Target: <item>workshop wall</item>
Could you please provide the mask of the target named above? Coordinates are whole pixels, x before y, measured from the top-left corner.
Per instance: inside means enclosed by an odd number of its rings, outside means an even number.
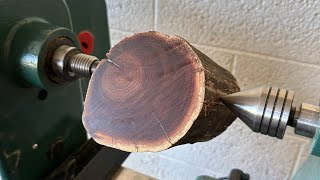
[[[236,77],[242,90],[265,84],[291,89],[296,92],[295,105],[302,101],[317,104],[320,99],[320,42],[320,1],[315,0],[285,1],[272,0],[270,1],[206,0],[107,0],[112,44],[116,43],[124,37],[139,32],[154,30],[173,35],[178,35],[184,38],[219,64],[232,72]],[[294,135],[291,128],[282,141],[273,138],[254,133],[241,122],[237,120],[220,136],[208,142],[180,146],[158,153],[132,153],[129,158],[125,161],[124,166],[159,179],[194,179],[199,175],[209,175],[215,177],[226,177],[232,168],[239,168],[249,173],[253,179],[267,180],[272,179],[288,179],[306,157],[309,146],[309,140]]]

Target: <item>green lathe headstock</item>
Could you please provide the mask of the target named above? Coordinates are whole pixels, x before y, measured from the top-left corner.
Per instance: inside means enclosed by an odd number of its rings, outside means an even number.
[[[44,57],[48,56],[46,48],[50,46],[54,38],[68,36],[75,45],[84,48],[88,48],[86,36],[79,44],[77,39],[78,35],[84,32],[91,34],[90,45],[92,49],[92,55],[99,57],[104,57],[105,53],[110,47],[106,8],[105,2],[101,0],[92,1],[76,0],[3,0],[0,4],[1,11],[0,16],[0,100],[0,179],[41,179],[46,176],[61,163],[73,151],[81,146],[87,139],[81,120],[83,101],[88,81],[84,79],[57,85],[51,82],[46,75]],[[27,83],[26,79],[35,83]],[[59,28],[65,28],[62,33]],[[59,30],[56,34],[51,32]]]

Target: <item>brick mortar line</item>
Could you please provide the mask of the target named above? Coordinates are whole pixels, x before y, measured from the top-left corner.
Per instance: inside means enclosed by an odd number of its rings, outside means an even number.
[[[191,167],[193,169],[197,169],[213,173],[214,175],[215,173],[215,177],[223,177],[225,176],[221,173],[217,172],[213,170],[202,167],[199,166],[190,162],[185,161],[180,159],[173,158],[166,155],[158,154],[159,157],[162,158],[173,161],[174,162],[180,163]],[[202,174],[205,175],[207,174]]]
[[[158,20],[158,15],[159,17],[158,11],[158,7],[159,3],[158,0],[155,0],[153,1],[154,5],[153,3],[154,13],[154,20],[153,18],[154,24],[154,30],[156,31],[157,30]]]
[[[123,33],[127,33],[132,34],[136,32],[134,32],[128,31],[115,28],[109,27],[110,32],[111,30],[114,31]]]
[[[236,75],[236,68],[238,60],[238,55],[234,54],[232,59],[233,61],[232,60],[231,72],[235,77]]]
[[[190,43],[195,45],[208,47],[213,49],[217,51],[229,53],[234,55],[243,56],[255,57],[256,58],[265,60],[274,61],[293,64],[301,66],[310,67],[320,69],[320,65],[309,63],[301,62],[294,60],[285,59],[272,56],[259,54],[245,51],[236,50],[225,48],[214,46],[204,44],[200,44],[191,42]],[[136,33],[124,30],[114,28],[110,27],[110,30],[116,31],[124,33],[132,33],[130,34]]]
[[[303,163],[302,161],[301,163],[303,164],[298,164],[300,163],[302,155],[302,152],[303,154],[305,147],[306,149],[306,145],[300,145],[299,151],[297,153],[297,159],[296,157],[294,165],[290,173],[291,177],[290,178],[292,177],[294,173],[296,173],[300,165],[304,164]]]
[[[293,139],[291,140],[296,140],[302,142],[306,144],[310,144],[310,140],[312,139],[308,140],[304,138],[298,136],[300,135],[296,135],[291,133],[287,133],[284,135],[288,138]]]
[[[188,162],[178,159],[170,157],[169,157],[166,155],[158,154],[156,154],[154,155],[159,157],[157,158],[163,158],[164,160],[168,160],[174,162],[172,163],[177,163],[185,165],[195,170],[200,169],[198,170],[203,170],[204,172],[213,173],[215,178],[220,177],[224,177],[228,175],[224,174],[223,174],[219,172],[214,171],[214,170],[203,168]],[[290,172],[288,173],[291,173],[287,176],[285,177],[291,177],[293,172],[296,172],[291,169],[295,170],[297,169],[291,168]],[[133,168],[130,166],[124,166],[131,169],[134,169],[139,172],[141,172],[134,168]],[[296,163],[296,162],[291,165],[295,165],[292,167],[295,167]],[[200,174],[203,175],[210,175],[208,174]],[[300,160],[296,161],[299,162],[299,161]],[[245,172],[249,173],[246,171],[245,171]],[[300,154],[302,153],[297,153]],[[301,149],[301,146],[300,147]]]
[[[281,58],[275,57],[271,55],[266,55],[255,53],[250,52],[246,51],[242,51],[238,50],[225,48],[221,47],[195,43],[189,42],[191,43],[199,46],[203,46],[212,48],[217,51],[224,52],[232,54],[242,56],[240,55],[254,57],[265,60],[270,60],[280,62],[295,64],[297,65],[311,67],[315,68],[320,68],[320,65],[311,63],[302,62],[290,59]]]

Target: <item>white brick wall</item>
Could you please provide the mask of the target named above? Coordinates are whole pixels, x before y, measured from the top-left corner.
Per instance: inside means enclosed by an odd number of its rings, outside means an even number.
[[[227,1],[221,0],[107,0],[112,45],[116,43],[124,37],[137,32],[156,30],[168,34],[178,35],[186,39],[216,62],[232,72],[236,77],[242,89],[252,88],[264,84],[269,84],[280,87],[292,89],[296,92],[295,104],[302,102],[317,103],[320,98],[318,91],[320,87],[320,42],[320,1],[315,0],[287,1],[270,0],[272,1],[243,0],[239,1],[233,0]],[[194,179],[199,175],[209,175],[215,177],[222,177],[227,175],[232,168],[239,168],[249,173],[253,179],[265,180],[274,179],[289,179],[298,166],[306,158],[309,146],[309,140],[294,135],[290,127],[283,140],[279,140],[254,133],[238,119],[220,136],[208,142],[180,146],[158,153],[132,153],[123,165],[159,179]]]

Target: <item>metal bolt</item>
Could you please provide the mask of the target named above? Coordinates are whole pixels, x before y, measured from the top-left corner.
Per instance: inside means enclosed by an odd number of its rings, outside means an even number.
[[[32,149],[35,149],[33,150],[38,149],[38,144],[33,144],[32,147]]]

